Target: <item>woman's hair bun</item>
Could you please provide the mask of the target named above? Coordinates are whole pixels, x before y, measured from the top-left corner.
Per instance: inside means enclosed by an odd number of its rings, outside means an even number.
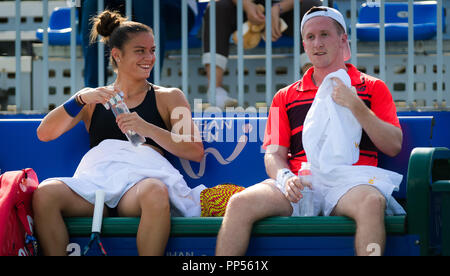
[[[93,25],[91,35],[91,43],[94,43],[97,39],[98,35],[101,35],[103,38],[103,40],[108,40],[108,38],[116,28],[120,26],[121,23],[128,19],[124,17],[118,12],[107,10],[105,10],[95,17],[91,18]]]
[[[126,42],[133,38],[133,35],[143,32],[147,32],[153,35],[152,29],[146,25],[142,23],[131,21],[126,21],[129,20],[116,11],[105,10],[97,15],[90,19],[92,26],[90,37],[90,44],[95,44],[99,35],[101,35],[101,39],[100,41],[107,45],[111,52],[114,47],[122,51]],[[112,55],[110,55],[110,61],[114,69],[117,69],[117,64]]]

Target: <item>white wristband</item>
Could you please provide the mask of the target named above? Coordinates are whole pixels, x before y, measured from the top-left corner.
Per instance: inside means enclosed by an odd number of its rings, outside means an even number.
[[[284,169],[279,169],[277,173],[276,185],[284,195],[286,193],[285,186],[286,181],[290,178],[294,176],[296,176],[292,171],[287,168],[282,168]]]

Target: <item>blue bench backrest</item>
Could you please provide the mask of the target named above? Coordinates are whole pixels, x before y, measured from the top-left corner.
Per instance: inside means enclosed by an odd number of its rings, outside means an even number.
[[[41,119],[6,119],[0,121],[0,168],[2,172],[27,168],[32,168],[36,171],[39,181],[52,177],[59,176],[72,176],[79,162],[83,156],[89,149],[89,138],[83,123],[82,122],[77,125],[71,130],[52,142],[41,142],[37,137],[36,130],[40,123]]]
[[[203,134],[205,153],[205,160],[200,163],[183,161],[169,153],[167,157],[172,163],[184,176],[187,183],[192,187],[203,184],[209,187],[228,182],[243,186],[250,186],[267,178],[263,160],[264,152],[261,147],[264,135],[266,118],[212,118],[207,119],[194,119]],[[42,142],[37,139],[36,130],[40,122],[39,119],[11,120],[0,120],[0,168],[2,172],[30,167],[35,170],[40,181],[50,177],[63,176],[72,176],[81,158],[89,149],[89,138],[83,123],[79,124],[56,140],[49,142]],[[415,147],[431,146],[432,117],[427,115],[422,117],[399,117],[404,134],[402,152],[395,158],[388,158],[382,155],[380,157],[380,166],[395,171],[404,175],[401,191],[395,194],[397,198],[406,198],[406,174],[410,152]]]
[[[194,187],[200,184],[210,187],[228,182],[243,186],[249,186],[257,183],[267,178],[264,165],[264,150],[261,148],[264,137],[266,118],[236,118],[230,119],[224,118],[196,121],[199,128],[203,135],[205,154],[204,160],[200,163],[184,161],[170,154],[167,156],[169,160],[184,176],[189,185]]]
[[[389,157],[381,153],[379,155],[379,167],[380,167],[394,171],[403,175],[403,179],[398,192],[394,192],[394,197],[403,199],[406,198],[406,179],[409,159],[412,149],[416,147],[431,147],[433,143],[431,143],[434,121],[433,116],[420,116],[416,117],[412,116],[407,116],[403,117],[399,117],[403,133],[402,151],[394,158]]]

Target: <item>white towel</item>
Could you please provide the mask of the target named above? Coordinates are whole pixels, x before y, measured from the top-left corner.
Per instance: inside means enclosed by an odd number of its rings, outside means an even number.
[[[331,96],[333,90],[334,84],[331,78],[336,77],[342,80],[347,87],[351,87],[351,82],[347,73],[342,69],[326,76],[322,84],[319,88],[312,105],[306,116],[302,136],[304,146],[308,161],[323,173],[327,173],[334,169],[334,167],[342,165],[351,165],[357,162],[359,158],[359,145],[362,133],[362,128],[357,120],[349,109],[335,103]]]
[[[365,184],[374,186],[385,196],[387,204],[387,214],[405,214],[404,209],[391,197],[392,192],[398,190],[403,176],[394,172],[371,166],[351,166],[359,160],[359,145],[362,133],[362,127],[349,109],[334,102],[331,96],[335,82],[330,78],[340,78],[347,87],[351,87],[351,81],[345,70],[341,69],[326,76],[318,90],[317,94],[305,119],[302,136],[304,149],[308,160],[311,164],[314,177],[313,186],[317,186],[318,190],[322,191],[325,200],[323,210],[325,216],[330,213],[341,196],[354,186]]]
[[[106,192],[105,199],[105,204],[112,208],[116,207],[122,196],[132,187],[140,181],[146,178],[155,178],[160,180],[167,186],[171,204],[178,212],[187,217],[200,216],[201,212],[200,199],[200,192],[207,187],[200,185],[192,189],[187,185],[179,171],[174,168],[170,162],[152,148],[145,146],[141,146],[135,147],[127,141],[116,140],[108,139],[103,141],[97,146],[88,151],[82,159],[73,177],[51,178],[62,181],[78,194],[88,201],[93,204],[95,200],[95,191],[101,189]]]

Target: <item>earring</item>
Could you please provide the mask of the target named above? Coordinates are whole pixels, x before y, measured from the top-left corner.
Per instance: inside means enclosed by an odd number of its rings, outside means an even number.
[[[120,59],[118,59],[118,62],[120,62]]]

